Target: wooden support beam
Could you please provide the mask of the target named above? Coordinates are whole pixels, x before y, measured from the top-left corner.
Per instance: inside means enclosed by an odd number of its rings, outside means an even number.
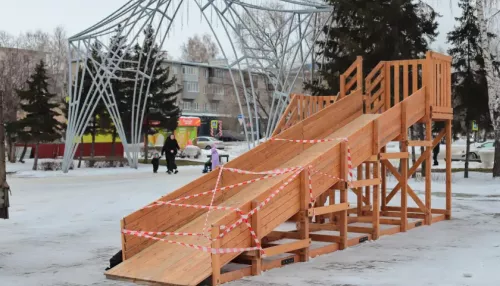
[[[395,227],[384,229],[383,228],[380,232],[380,236],[389,235],[390,235],[401,232],[400,229],[402,227],[398,226],[393,226]]]
[[[341,211],[345,211],[349,209],[350,205],[349,203],[341,203],[339,204],[331,205],[327,206],[310,209],[308,211],[308,216],[311,217],[315,215],[320,215],[334,213]]]
[[[292,251],[305,249],[310,247],[309,246],[311,241],[310,238],[306,238],[308,239],[304,239],[297,241],[285,244],[283,244],[267,248],[264,249],[264,254],[265,252],[267,258],[268,257],[274,256],[280,254],[287,253]]]
[[[372,223],[372,217],[371,215],[369,216],[364,216],[348,217],[348,222],[351,223],[355,223],[359,222],[364,223]]]
[[[340,243],[341,241],[341,237],[339,236],[330,235],[314,234],[310,234],[310,239],[313,241],[325,242],[336,243]]]
[[[358,188],[368,186],[380,185],[381,183],[381,182],[380,178],[376,178],[374,179],[370,179],[354,181],[350,184],[351,189],[352,188]],[[366,194],[365,195],[366,197]]]
[[[262,263],[261,252],[259,251],[258,250],[256,255],[253,260],[252,258],[251,270],[251,274],[255,276],[261,274],[262,268]],[[259,212],[256,212],[255,214],[251,216],[251,224],[252,228],[256,234],[258,240],[261,241],[261,237],[260,234],[262,233],[261,229],[261,225],[260,216]],[[252,209],[254,209],[259,206],[259,202],[257,201],[252,201]],[[252,239],[252,246],[256,246],[256,242]]]
[[[382,178],[381,187],[381,209],[384,211],[387,205],[386,194],[387,196],[387,182],[386,184],[387,176],[387,170],[384,164],[382,164],[381,173],[381,180]],[[382,154],[386,152],[386,147],[384,146],[381,150]]]
[[[446,219],[449,220],[451,219],[452,203],[452,181],[451,164],[452,164],[451,160],[452,154],[451,156],[452,138],[452,121],[447,119],[445,128],[446,136],[446,191]]]
[[[398,159],[409,158],[409,153],[407,152],[397,152],[393,153],[381,153],[380,156],[380,160]]]
[[[251,267],[249,266],[250,267],[246,267],[232,271],[221,274],[220,281],[221,285],[222,284],[233,281],[238,280],[244,277],[251,275]]]
[[[432,178],[431,177],[432,155],[432,150],[433,144],[426,147],[427,155],[426,154],[425,175],[425,207],[429,210],[431,210],[432,196],[431,182]],[[432,121],[429,119],[426,123],[425,131],[426,135],[425,139],[428,141],[432,141]],[[427,214],[426,220],[426,224],[431,225],[432,223],[432,215],[430,211],[426,212],[426,216]],[[422,207],[419,205],[420,209]]]
[[[379,156],[377,155],[374,155],[370,156],[366,161],[365,159],[364,163],[369,163],[378,162],[379,160]]]
[[[379,238],[380,234],[380,189],[379,185],[375,185],[373,188],[373,209],[372,222],[373,228],[372,239],[376,240]],[[381,180],[380,179],[380,162],[376,162],[374,165],[374,178]]]
[[[347,183],[348,177],[348,149],[347,142],[342,141],[340,145],[340,156],[341,160],[340,167],[340,177]],[[347,220],[348,212],[347,210],[341,212],[339,221],[340,225],[340,235],[342,239],[340,243],[340,250],[347,248],[348,232],[348,225]],[[348,203],[348,191],[346,187],[340,189],[340,203]]]
[[[357,197],[357,214],[358,216],[362,216],[363,197],[362,190],[361,188],[357,188],[359,189],[352,190],[356,193]],[[362,180],[363,178],[363,171],[362,164],[357,167],[357,178],[358,180]]]
[[[317,257],[317,256],[333,252],[339,250],[339,246],[338,243],[334,243],[322,247],[316,248],[311,250],[310,254],[312,258]]]
[[[299,261],[299,255],[295,254],[293,254],[288,256],[277,258],[278,259],[267,260],[263,262],[263,271],[267,271],[276,268],[284,267],[282,266],[295,263]]]
[[[365,163],[365,180],[371,179],[371,163]],[[371,204],[370,200],[371,196],[371,189],[370,185],[365,185],[365,197],[368,198],[369,204]]]
[[[221,271],[220,254],[216,254],[212,253],[211,255],[212,269],[212,285],[216,286],[221,284]],[[219,235],[219,226],[213,225],[212,224],[211,231],[211,236],[212,240],[211,247],[215,249],[219,249],[220,247],[220,241],[221,240],[217,239]]]
[[[400,222],[401,232],[406,232],[408,220],[407,213],[408,184],[408,158],[400,158],[401,170],[401,176],[399,176],[398,180],[401,186],[401,207],[402,209],[399,224]],[[403,140],[401,146],[401,151],[408,153],[408,139],[407,112],[407,101],[402,102],[401,121],[401,135]]]
[[[381,224],[392,225],[402,225],[401,219],[395,219],[381,218],[380,221]]]
[[[301,249],[299,256],[301,262],[305,262],[309,261],[309,247],[310,243],[309,236],[309,220],[308,213],[310,197],[309,192],[309,183],[308,179],[311,171],[310,169],[303,169],[301,179],[302,180],[300,198],[299,226],[298,231],[302,240],[303,241],[308,240],[309,244]]]
[[[416,146],[431,147],[432,145],[432,141],[430,140],[423,141],[419,140],[407,140],[407,146],[409,147]]]

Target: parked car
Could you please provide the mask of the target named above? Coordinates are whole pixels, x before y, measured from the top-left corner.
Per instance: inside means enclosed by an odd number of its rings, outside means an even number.
[[[229,130],[223,130],[222,132],[222,136],[219,137],[220,140],[225,142],[244,141],[247,139],[245,138],[244,134],[243,134]]]
[[[482,143],[477,143],[471,144],[470,149],[469,156],[469,160],[476,160],[480,159],[480,157],[479,152],[483,150],[494,150],[495,145],[494,140],[489,140]],[[466,151],[465,146],[458,152],[454,152],[452,155],[452,159],[455,160],[465,160]]]
[[[193,145],[200,147],[198,148],[209,150],[215,145],[217,149],[223,150],[226,148],[225,147],[222,141],[215,139],[217,138],[206,136],[201,136],[197,138],[193,141]]]

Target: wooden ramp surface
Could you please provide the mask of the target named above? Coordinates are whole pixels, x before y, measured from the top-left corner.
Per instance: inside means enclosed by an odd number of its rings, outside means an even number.
[[[107,272],[106,277],[114,279],[122,279],[146,282],[154,282],[166,285],[196,285],[211,275],[211,258],[210,254],[178,245],[161,242],[157,242]],[[261,196],[274,189],[286,178],[293,174],[286,174],[249,185],[233,196],[219,204],[223,206],[241,207],[255,200],[262,201]],[[287,211],[281,214],[273,213],[273,209],[265,210],[265,207],[260,214],[267,223],[263,228],[264,236],[299,211],[299,191],[291,191],[279,195],[272,200],[279,200],[280,205],[289,204]],[[340,142],[340,140],[325,143],[315,144],[298,155],[288,159],[280,168],[300,166],[306,166],[312,163]],[[380,115],[366,114],[358,117],[346,125],[326,137],[320,138],[309,138],[307,139],[344,138],[351,136],[368,125]],[[241,227],[235,229],[224,238],[226,244],[229,239],[232,247],[248,247],[251,243],[251,236],[246,228]],[[204,213],[176,231],[181,232],[200,232],[204,225],[206,217]],[[196,237],[168,237],[169,239],[186,243],[210,246],[208,241],[204,238]],[[220,220],[229,214],[229,211],[212,211],[208,219],[208,226]],[[221,263],[226,264],[238,254],[227,254],[222,256]],[[298,183],[296,189],[300,189]],[[266,216],[270,217],[266,220]]]

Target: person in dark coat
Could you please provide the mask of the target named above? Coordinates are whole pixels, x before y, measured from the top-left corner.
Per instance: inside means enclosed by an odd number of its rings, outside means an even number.
[[[162,149],[162,153],[161,155],[165,154],[166,159],[167,163],[167,173],[171,175],[173,171],[176,175],[178,172],[177,167],[175,163],[175,158],[180,148],[174,134],[171,134],[165,141],[164,145]]]
[[[435,148],[434,146],[433,152],[433,156],[434,164],[432,165],[437,166],[439,165],[439,163],[437,159],[438,155],[440,151],[440,146],[439,142],[436,146]]]
[[[159,153],[155,152],[153,156],[152,162],[153,168],[153,172],[156,173],[157,173],[157,171],[159,167],[160,160],[160,156]]]

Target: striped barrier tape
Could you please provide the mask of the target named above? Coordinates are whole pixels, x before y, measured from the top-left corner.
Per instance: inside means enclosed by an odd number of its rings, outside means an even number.
[[[208,222],[209,215],[215,199],[216,194],[216,190],[219,186],[223,172],[224,168],[222,165],[219,170],[219,172],[217,180],[214,188],[212,192],[213,192],[213,194],[211,200],[210,205],[207,212],[204,225],[203,232],[204,234],[206,230]],[[208,238],[208,235],[207,236]]]
[[[297,140],[291,139],[271,138],[270,141],[284,141],[298,143],[307,143],[311,144],[320,143],[332,142],[341,141],[346,141],[347,143],[348,139],[346,138],[340,138],[320,139],[314,139],[310,140],[306,139],[301,139]]]
[[[294,167],[282,169],[277,169],[268,171],[256,172],[248,171],[239,169],[231,168],[225,168],[224,170],[231,172],[240,174],[257,175],[279,174],[281,175],[282,174],[288,173],[303,168],[300,166],[296,166],[298,167]]]
[[[198,250],[205,252],[214,254],[237,253],[256,250],[260,250],[260,247],[237,248],[214,248],[206,246],[199,245],[180,242],[178,241],[174,241],[156,237],[148,234],[143,234],[139,235],[136,233],[121,231],[125,234],[145,238],[157,241],[160,241],[172,244],[176,244],[182,246]]]

